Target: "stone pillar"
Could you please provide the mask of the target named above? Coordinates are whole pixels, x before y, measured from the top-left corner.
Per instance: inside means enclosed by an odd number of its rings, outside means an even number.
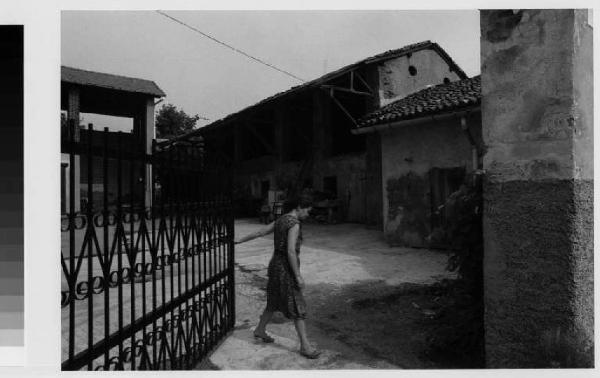
[[[147,154],[152,154],[152,142],[155,137],[155,109],[154,98],[148,98],[146,102],[143,125],[144,125],[144,134],[145,150]],[[146,164],[145,179],[145,206],[152,206],[153,189],[152,167],[149,163],[147,166]]]
[[[134,117],[133,122],[133,135],[135,139],[135,146],[147,154],[152,153],[152,141],[155,137],[155,111],[154,98],[150,97],[143,100],[138,106],[137,113]],[[144,206],[149,207],[152,203],[153,183],[151,166],[146,165],[143,172],[140,171],[140,185],[143,185],[144,197]],[[141,189],[134,189],[138,194]]]
[[[593,256],[592,35],[585,10],[487,10],[481,13],[482,112],[483,137],[487,150],[484,160],[487,181],[484,190],[484,249],[485,342],[487,368],[564,367],[593,367]]]
[[[76,125],[74,132],[74,140],[79,143],[80,139],[80,132],[79,128],[80,116],[80,91],[78,87],[70,87],[68,90],[67,117],[68,125],[72,122]],[[72,169],[74,173],[74,193],[72,194],[74,197],[74,204],[75,208],[71,211],[80,211],[81,207],[81,187],[80,156],[75,154],[74,159],[74,165],[67,168],[68,170]],[[71,195],[68,190],[69,186],[67,186],[66,194],[68,201]],[[65,157],[66,161],[69,161],[68,153]],[[69,172],[67,171],[65,176],[69,177]],[[66,185],[70,185],[67,179]]]

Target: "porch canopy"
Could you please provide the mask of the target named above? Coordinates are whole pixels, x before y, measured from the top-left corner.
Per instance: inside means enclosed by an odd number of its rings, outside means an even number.
[[[68,120],[78,125],[80,121],[80,113],[89,113],[121,117],[128,117],[133,119],[133,134],[129,134],[129,138],[134,138],[134,144],[140,146],[140,150],[150,154],[152,147],[152,141],[155,136],[155,120],[154,116],[155,100],[166,95],[153,81],[85,70],[61,66],[61,110],[66,111]],[[64,169],[73,169],[73,178],[76,188],[73,194],[75,202],[75,208],[70,211],[79,211],[81,193],[79,184],[86,170],[80,163],[80,157],[75,155],[73,165]],[[145,190],[146,206],[150,203],[152,194],[150,185],[152,174],[151,170],[148,166],[143,183]],[[80,127],[76,127],[73,136],[76,142],[82,141],[81,134],[87,135],[81,132]],[[109,141],[116,140],[116,133],[109,133]],[[64,194],[66,204],[70,194],[68,192]],[[67,162],[68,156],[62,156],[63,163]],[[104,125],[97,125],[96,131]],[[63,182],[63,187],[67,188],[67,184]],[[101,141],[100,137],[93,140]]]
[[[88,113],[133,118],[134,134],[149,147],[154,136],[154,102],[156,98],[164,98],[165,94],[154,81],[84,70],[63,66],[61,66],[61,110],[67,111],[68,120],[75,120],[79,123],[80,113]]]

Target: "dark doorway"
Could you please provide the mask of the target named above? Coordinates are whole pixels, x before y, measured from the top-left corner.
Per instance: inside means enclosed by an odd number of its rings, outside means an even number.
[[[334,176],[323,177],[323,191],[332,197],[335,198],[337,197],[337,178],[338,177]]]
[[[267,180],[261,182],[261,198],[264,199],[268,197],[268,193],[270,189],[270,182]]]

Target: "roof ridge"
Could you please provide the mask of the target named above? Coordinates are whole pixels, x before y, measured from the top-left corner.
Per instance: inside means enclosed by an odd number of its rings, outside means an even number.
[[[61,82],[79,85],[86,85],[107,88],[135,93],[149,94],[155,97],[162,97],[166,96],[165,92],[152,80],[109,73],[88,70],[62,65],[61,66]]]
[[[189,133],[190,136],[200,132],[208,127],[212,128],[262,104],[269,102],[298,90],[309,88],[327,80],[331,80],[351,69],[363,65],[376,63],[381,60],[394,58],[400,56],[425,49],[432,48],[445,59],[460,77],[467,77],[464,72],[450,57],[441,46],[430,40],[426,40],[409,44],[399,48],[390,50],[368,57],[347,65],[301,84],[293,86],[287,89],[265,98],[255,103],[204,126]]]
[[[61,68],[63,68],[80,71],[84,72],[89,73],[112,76],[126,79],[130,79],[143,81],[155,83],[153,80],[136,77],[121,75],[123,74],[116,74],[104,72],[88,70],[89,69],[83,69],[69,66],[61,65]]]

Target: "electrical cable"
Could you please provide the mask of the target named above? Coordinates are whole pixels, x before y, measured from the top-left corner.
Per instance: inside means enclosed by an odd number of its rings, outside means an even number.
[[[171,16],[160,10],[156,10],[157,13],[181,25],[198,33],[207,38],[232,50],[246,57],[266,66],[272,69],[274,69],[291,77],[302,82],[305,82],[305,80],[285,70],[279,68],[261,59],[255,57],[226,43],[221,41],[214,37],[176,18]]]

